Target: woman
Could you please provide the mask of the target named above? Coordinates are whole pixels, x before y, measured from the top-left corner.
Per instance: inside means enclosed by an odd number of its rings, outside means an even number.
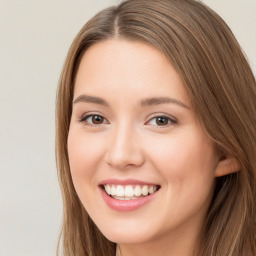
[[[119,255],[123,256],[134,255],[224,256],[256,256],[255,226],[256,118],[256,90],[255,79],[239,45],[228,27],[218,15],[202,3],[192,0],[127,0],[114,7],[101,11],[84,26],[75,39],[68,54],[60,80],[57,98],[57,163],[64,204],[63,226],[61,235],[64,255]]]

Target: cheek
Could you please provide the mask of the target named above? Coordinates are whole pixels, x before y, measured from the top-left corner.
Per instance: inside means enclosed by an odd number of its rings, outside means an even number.
[[[75,188],[76,192],[82,203],[87,210],[97,209],[99,206],[97,201],[96,203],[93,199],[98,188],[96,179],[97,177],[97,171],[99,168],[100,159],[102,159],[102,142],[100,139],[96,139],[93,135],[83,133],[83,131],[74,128],[74,129],[71,128],[69,132],[68,139],[68,152],[70,168],[73,184]]]
[[[97,139],[92,135],[83,133],[82,131],[71,128],[69,132],[68,141],[68,151],[69,161],[71,172],[72,177],[74,182],[75,183],[79,182],[80,183],[89,181],[88,178],[92,178],[94,173],[97,168],[99,161],[102,157],[102,142],[99,137]]]
[[[217,162],[217,157],[213,145],[206,135],[192,131],[181,134],[175,134],[168,140],[167,138],[165,141],[150,143],[156,147],[151,147],[151,154],[154,164],[162,175],[166,182],[178,189],[180,192],[184,191],[195,192],[203,189],[208,190],[211,188],[214,181],[214,173]]]
[[[214,172],[216,164],[216,156],[213,147],[208,138],[206,140],[204,137],[198,136],[194,132],[193,136],[186,136],[186,135],[174,137],[169,141],[167,140],[157,146],[157,150],[152,151],[152,158],[155,166],[163,178],[165,185],[163,186],[166,202],[171,202],[165,204],[162,208],[163,212],[165,212],[166,218],[171,215],[179,224],[181,219],[182,220],[189,218],[189,216],[194,216],[198,214],[203,216],[207,210],[210,204],[214,189]]]

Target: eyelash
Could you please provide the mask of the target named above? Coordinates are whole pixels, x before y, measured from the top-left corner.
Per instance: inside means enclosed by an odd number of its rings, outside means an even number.
[[[163,127],[163,128],[172,125],[177,125],[178,121],[175,118],[167,116],[168,115],[158,115],[149,119],[146,123],[147,124],[148,124],[152,121],[153,121],[154,119],[156,124],[152,125],[151,123],[152,126],[156,126],[160,128]],[[91,114],[89,115],[84,116],[78,121],[80,122],[86,124],[84,125],[95,126],[99,126],[105,124],[109,124],[109,121],[101,115],[95,114]],[[91,118],[98,118],[96,117],[104,119],[103,120],[103,123],[94,124],[92,120],[89,123],[88,119]],[[167,123],[162,125],[157,125],[157,119],[162,119],[167,120]]]

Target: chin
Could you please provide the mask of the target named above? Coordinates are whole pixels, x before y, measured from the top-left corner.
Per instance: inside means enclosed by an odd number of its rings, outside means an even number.
[[[151,240],[152,239],[154,235],[147,229],[141,229],[139,225],[138,225],[134,228],[127,228],[123,226],[120,225],[115,227],[104,229],[100,229],[103,234],[106,238],[112,242],[122,244],[129,244],[144,243]]]
[[[151,239],[142,234],[135,234],[137,235],[132,234],[128,234],[124,232],[124,233],[119,232],[118,234],[114,233],[112,233],[104,234],[105,237],[112,242],[119,244],[133,244],[144,243],[150,240]]]

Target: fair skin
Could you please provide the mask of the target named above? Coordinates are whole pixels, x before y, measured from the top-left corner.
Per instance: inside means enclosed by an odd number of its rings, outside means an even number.
[[[162,53],[153,47],[141,42],[134,42],[117,39],[112,39],[95,44],[86,51],[81,61],[75,81],[73,108],[68,139],[68,152],[72,178],[77,193],[83,205],[94,222],[105,236],[110,240],[119,244],[123,256],[140,255],[156,255],[191,256],[197,242],[214,191],[215,177],[227,174],[225,160],[220,160],[213,143],[206,134],[191,106],[189,98],[178,74]],[[134,193],[136,185],[140,187],[157,188],[147,201],[143,201],[147,196],[135,196],[126,202],[123,195],[115,199],[106,193],[103,185],[111,187],[129,187]],[[131,203],[141,199],[143,203],[138,207]]]

